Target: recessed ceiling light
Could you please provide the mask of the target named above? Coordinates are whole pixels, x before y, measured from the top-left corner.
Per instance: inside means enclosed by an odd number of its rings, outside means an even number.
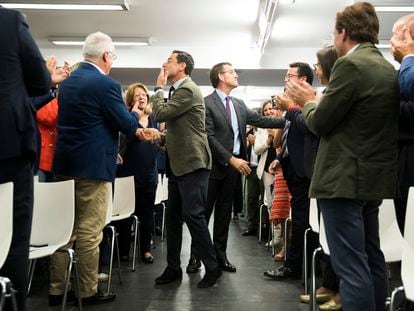
[[[378,12],[414,12],[414,6],[375,6],[375,10]]]
[[[109,10],[116,11],[129,10],[129,6],[126,0],[98,0],[80,1],[58,0],[53,1],[48,3],[47,0],[37,0],[23,1],[9,0],[7,1],[0,1],[0,5],[6,8],[19,9],[47,10]]]
[[[150,45],[150,37],[111,37],[113,42],[114,46],[146,46]],[[48,37],[48,41],[56,45],[69,46],[83,46],[86,37],[78,37],[62,36],[57,37]]]

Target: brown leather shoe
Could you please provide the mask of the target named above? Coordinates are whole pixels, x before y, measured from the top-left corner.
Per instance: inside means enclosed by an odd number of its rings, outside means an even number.
[[[319,310],[342,310],[342,307],[340,303],[337,303],[332,299],[327,302],[319,306]]]
[[[317,294],[316,297],[316,301],[319,305],[320,304],[327,302],[332,299],[332,297],[335,295],[331,293],[325,293],[323,294]],[[309,304],[310,302],[310,295],[300,295],[300,301],[303,303]]]
[[[273,257],[274,261],[279,262],[283,262],[285,259],[285,247],[282,247],[278,254],[277,254]]]

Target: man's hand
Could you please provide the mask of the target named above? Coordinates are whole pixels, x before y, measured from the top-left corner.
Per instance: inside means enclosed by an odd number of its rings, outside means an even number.
[[[242,159],[232,156],[229,160],[228,163],[233,166],[236,170],[245,176],[249,175],[251,172],[251,170],[248,162]]]
[[[147,129],[143,129],[142,135],[144,140],[151,143],[160,142],[161,140],[161,133],[155,128],[145,128]]]
[[[272,161],[269,166],[268,170],[270,174],[275,175],[279,166],[280,166],[280,164],[279,160],[275,159],[277,160]]]
[[[167,82],[168,75],[168,71],[167,71],[162,67],[161,66],[160,72],[157,78],[156,87],[159,87],[164,88],[166,86]]]
[[[247,139],[249,143],[249,144],[253,145],[255,143],[255,139],[256,139],[255,135],[251,134],[248,134]]]
[[[46,57],[46,65],[51,75],[51,78],[53,86],[57,85],[64,80],[70,75],[70,68],[69,63],[65,61],[63,67],[58,68],[57,65],[57,60],[56,56],[51,55],[51,56]]]
[[[291,98],[295,103],[301,107],[302,107],[308,102],[315,100],[316,95],[314,89],[307,82],[303,81],[301,81],[297,82],[292,80],[286,83],[286,92],[287,96]]]
[[[409,54],[414,54],[414,41],[412,37],[408,28],[407,26],[403,31],[401,37],[399,38],[392,37],[391,40],[391,53],[392,53],[395,60],[400,63],[402,62],[403,57]]]
[[[288,97],[284,94],[280,95],[276,95],[274,98],[275,102],[276,102],[276,106],[279,110],[283,111],[287,111],[294,103],[291,98]]]

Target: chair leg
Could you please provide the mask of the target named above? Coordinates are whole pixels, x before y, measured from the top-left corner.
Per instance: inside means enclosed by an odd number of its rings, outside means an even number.
[[[79,277],[77,264],[77,260],[76,253],[72,250],[71,249],[73,259],[72,259],[74,267],[75,283],[76,293],[77,291],[78,306],[79,310],[82,311],[82,303],[80,295],[79,284]]]
[[[0,297],[0,310],[4,310],[4,309],[6,298],[10,298],[11,300],[12,307],[14,311],[18,311],[16,298],[15,294],[15,290],[13,288],[11,281],[6,277],[0,277],[1,296]]]
[[[290,218],[286,218],[285,223],[284,237],[285,253],[284,260],[285,262],[287,258],[288,248],[288,239],[289,241],[288,234],[288,223],[290,220]]]
[[[262,216],[263,208],[264,204],[261,204],[259,208],[259,234],[258,236],[259,244],[261,244],[262,234]]]
[[[64,311],[66,304],[67,298],[67,294],[69,290],[69,286],[71,273],[73,264],[73,250],[71,249],[69,249],[67,250],[69,259],[67,269],[67,271],[65,283],[63,297],[62,302],[62,306],[61,311]]]
[[[138,234],[138,219],[136,215],[131,215],[132,219],[133,217],[134,236],[133,254],[132,269],[131,271],[135,271],[136,257],[137,240]]]
[[[118,271],[119,283],[122,284],[121,273],[121,269],[120,256],[119,249],[118,238],[118,234],[115,228],[115,243],[117,255],[118,269]]]
[[[166,222],[165,224],[166,212],[166,206],[164,202],[162,202],[163,208],[162,224],[161,241],[165,240],[164,239],[164,237]]]
[[[29,265],[29,278],[28,291],[27,291],[29,295],[29,293],[31,288],[31,284],[33,279],[35,267],[37,262],[37,259],[32,259],[34,260],[30,260]]]
[[[307,253],[307,239],[308,233],[311,229],[309,228],[307,229],[306,229],[304,233],[303,260],[303,273],[304,289],[304,293],[305,295],[308,294],[308,272]]]
[[[322,247],[318,247],[318,248],[314,250],[312,258],[311,277],[311,293],[310,297],[309,310],[311,311],[315,311],[317,310],[316,303],[316,258],[317,254],[322,252]]]
[[[115,242],[115,230],[114,226],[107,226],[108,229],[112,231],[111,244],[110,260],[109,265],[109,269],[107,287],[107,293],[105,294],[109,295],[110,291],[111,280],[112,276],[113,257]]]
[[[392,293],[391,296],[390,306],[389,311],[393,311],[396,310],[396,305],[395,299],[398,293],[404,291],[404,287],[402,286],[395,288]]]

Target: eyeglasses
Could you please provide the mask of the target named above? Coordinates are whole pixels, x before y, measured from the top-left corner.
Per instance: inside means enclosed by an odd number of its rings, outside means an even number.
[[[317,70],[319,65],[321,64],[319,63],[315,63],[317,64],[313,64],[314,70]]]
[[[116,60],[118,57],[116,54],[110,51],[105,51],[112,56],[112,60]]]
[[[284,77],[289,79],[293,77],[300,77],[300,75],[292,74],[288,73],[285,75],[286,76]]]
[[[224,73],[237,74],[237,72],[233,69],[229,70],[228,70],[220,72],[220,73]]]

